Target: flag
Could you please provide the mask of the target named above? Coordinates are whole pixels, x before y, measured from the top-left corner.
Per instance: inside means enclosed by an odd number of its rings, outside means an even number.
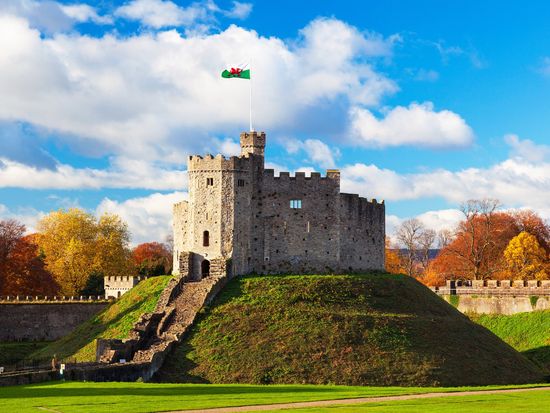
[[[235,68],[230,68],[229,70],[225,70],[221,73],[222,78],[233,78],[250,79],[250,69],[240,68],[241,67],[237,67]]]

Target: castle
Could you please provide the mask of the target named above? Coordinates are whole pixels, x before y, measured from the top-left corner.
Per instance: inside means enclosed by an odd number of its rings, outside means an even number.
[[[385,223],[385,202],[370,201],[357,195],[340,193],[340,171],[328,169],[325,178],[313,171],[310,177],[298,171],[293,178],[287,171],[274,176],[274,169],[264,169],[265,132],[246,132],[240,134],[241,156],[226,158],[221,155],[190,156],[188,160],[189,199],[174,205],[173,214],[174,246],[174,273],[196,279],[211,275],[271,274],[278,273],[341,273],[384,269]]]

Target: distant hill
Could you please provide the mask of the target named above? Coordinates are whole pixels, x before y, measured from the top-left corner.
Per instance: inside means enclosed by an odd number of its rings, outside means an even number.
[[[156,378],[160,381],[179,381],[225,383],[295,383],[365,385],[443,386],[530,383],[542,381],[543,375],[537,367],[489,331],[473,322],[412,278],[385,274],[367,275],[299,276],[248,276],[232,280],[210,307],[201,314],[190,335],[171,355]]]
[[[546,374],[550,375],[550,310],[544,311],[536,311],[511,315],[496,315],[492,314],[474,315],[469,315],[473,320],[490,330],[502,339],[543,369]]]

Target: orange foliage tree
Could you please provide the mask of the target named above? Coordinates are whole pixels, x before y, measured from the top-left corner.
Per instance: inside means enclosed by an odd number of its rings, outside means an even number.
[[[167,245],[156,242],[151,242],[147,243],[143,243],[134,248],[132,252],[132,259],[135,267],[138,274],[145,276],[151,276],[169,274],[172,272],[172,252]]]
[[[403,258],[400,254],[398,250],[391,248],[390,238],[386,236],[385,245],[385,268],[386,272],[394,274],[401,274],[405,273],[405,268],[403,262]]]
[[[548,251],[550,242],[550,227],[534,211],[504,212],[498,211],[498,200],[472,200],[462,206],[465,219],[458,225],[452,241],[442,248],[439,254],[430,264],[428,270],[431,285],[442,285],[446,279],[486,279],[491,278],[500,279],[518,277],[510,272],[510,266],[506,259],[504,252],[511,240],[523,231],[534,236],[541,247]]]
[[[59,287],[53,278],[51,273],[46,270],[43,258],[40,254],[33,235],[24,236],[25,230],[25,226],[14,220],[0,221],[0,295],[54,295],[59,291]]]

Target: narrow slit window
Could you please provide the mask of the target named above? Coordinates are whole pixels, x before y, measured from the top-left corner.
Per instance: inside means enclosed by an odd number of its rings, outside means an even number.
[[[245,181],[242,179],[238,179],[237,184],[238,187],[244,187],[245,185]]]
[[[209,231],[204,231],[203,234],[203,246],[208,247],[209,245]]]
[[[302,207],[302,200],[296,199],[292,199],[294,200],[290,200],[290,208],[293,209],[301,209]]]
[[[212,178],[206,178],[207,182],[207,186],[213,186],[214,182],[214,179]]]

